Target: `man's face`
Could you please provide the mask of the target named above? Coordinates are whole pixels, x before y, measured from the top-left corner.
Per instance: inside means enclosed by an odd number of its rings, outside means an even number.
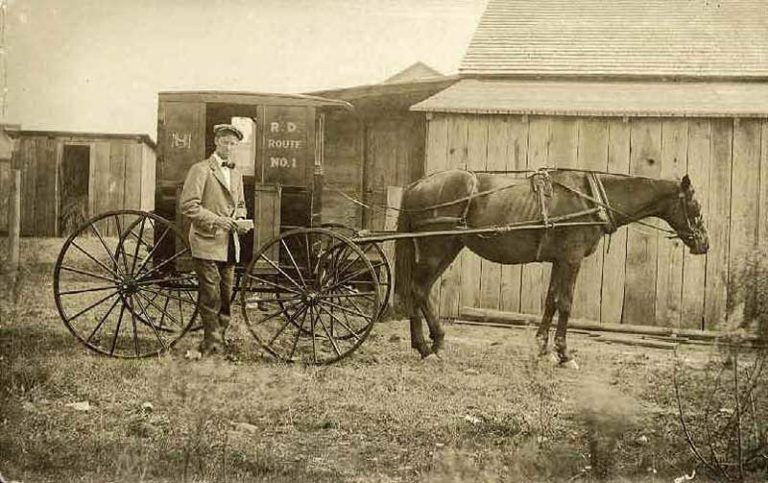
[[[226,134],[226,133],[216,137],[215,142],[216,148],[216,152],[219,157],[224,160],[228,159],[233,150],[238,143],[237,137],[233,134]]]

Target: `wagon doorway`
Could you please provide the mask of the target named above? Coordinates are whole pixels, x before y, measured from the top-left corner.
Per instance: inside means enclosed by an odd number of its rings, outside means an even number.
[[[59,183],[59,231],[61,236],[67,236],[79,225],[88,218],[88,203],[90,168],[90,145],[64,145]]]

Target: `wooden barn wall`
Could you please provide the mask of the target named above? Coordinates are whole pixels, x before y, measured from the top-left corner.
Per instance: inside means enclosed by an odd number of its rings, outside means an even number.
[[[744,294],[728,286],[755,248],[768,253],[768,121],[752,119],[583,118],[565,117],[484,116],[433,114],[428,122],[425,168],[426,173],[457,167],[478,170],[533,169],[545,166],[600,170],[661,178],[676,178],[688,172],[702,206],[711,247],[707,256],[692,256],[680,241],[667,239],[664,234],[636,225],[622,228],[609,239],[602,240],[596,253],[584,261],[574,295],[573,316],[608,323],[624,323],[678,327],[716,329],[725,321],[727,308],[738,306]],[[465,249],[434,287],[432,295],[443,317],[456,318],[462,305],[536,314],[541,312],[550,270],[549,264],[533,263],[520,266],[503,266],[483,260]]]
[[[423,175],[423,167],[426,125],[423,115],[390,112],[376,116],[358,118],[348,114],[329,116],[326,120],[325,149],[325,186],[323,194],[323,222],[338,222],[351,226],[379,230],[384,228],[386,215],[387,189],[391,186],[405,186]],[[348,198],[362,201],[373,209],[366,209]]]
[[[18,166],[21,171],[21,236],[61,236],[59,224],[60,198],[60,170],[65,144],[90,146],[89,201],[88,216],[119,209],[151,209],[154,205],[154,151],[143,143],[127,140],[97,140],[73,137],[21,136],[17,158]],[[0,163],[0,232],[7,232],[7,202],[10,186],[10,163]]]
[[[360,206],[348,200],[345,195],[362,201],[363,152],[362,128],[355,117],[344,113],[330,114],[326,117],[324,144],[324,188],[322,198],[322,221],[326,223],[340,223],[353,227],[361,227],[362,213]]]

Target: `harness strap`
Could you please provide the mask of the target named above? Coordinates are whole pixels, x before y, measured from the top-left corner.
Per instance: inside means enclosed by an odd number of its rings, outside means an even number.
[[[593,197],[601,202],[597,205],[599,209],[598,216],[602,221],[606,222],[605,227],[605,231],[608,235],[614,233],[617,229],[617,225],[614,217],[612,211],[605,207],[609,205],[604,186],[600,177],[595,172],[589,172],[587,177]]]

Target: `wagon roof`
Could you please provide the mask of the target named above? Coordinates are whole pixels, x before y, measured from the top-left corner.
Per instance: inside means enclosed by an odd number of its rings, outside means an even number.
[[[751,117],[768,118],[768,84],[755,82],[697,82],[595,81],[495,80],[465,79],[410,108],[415,111],[485,114],[561,115],[588,116],[693,117]]]
[[[764,0],[490,0],[460,66],[460,75],[477,75],[632,76],[675,77],[768,78],[768,9]]]
[[[352,109],[351,105],[345,101],[304,94],[267,93],[261,92],[231,91],[202,90],[200,91],[164,91],[159,93],[159,97],[164,100],[175,101],[198,101],[216,103],[254,104],[269,103],[285,103],[335,108]]]

